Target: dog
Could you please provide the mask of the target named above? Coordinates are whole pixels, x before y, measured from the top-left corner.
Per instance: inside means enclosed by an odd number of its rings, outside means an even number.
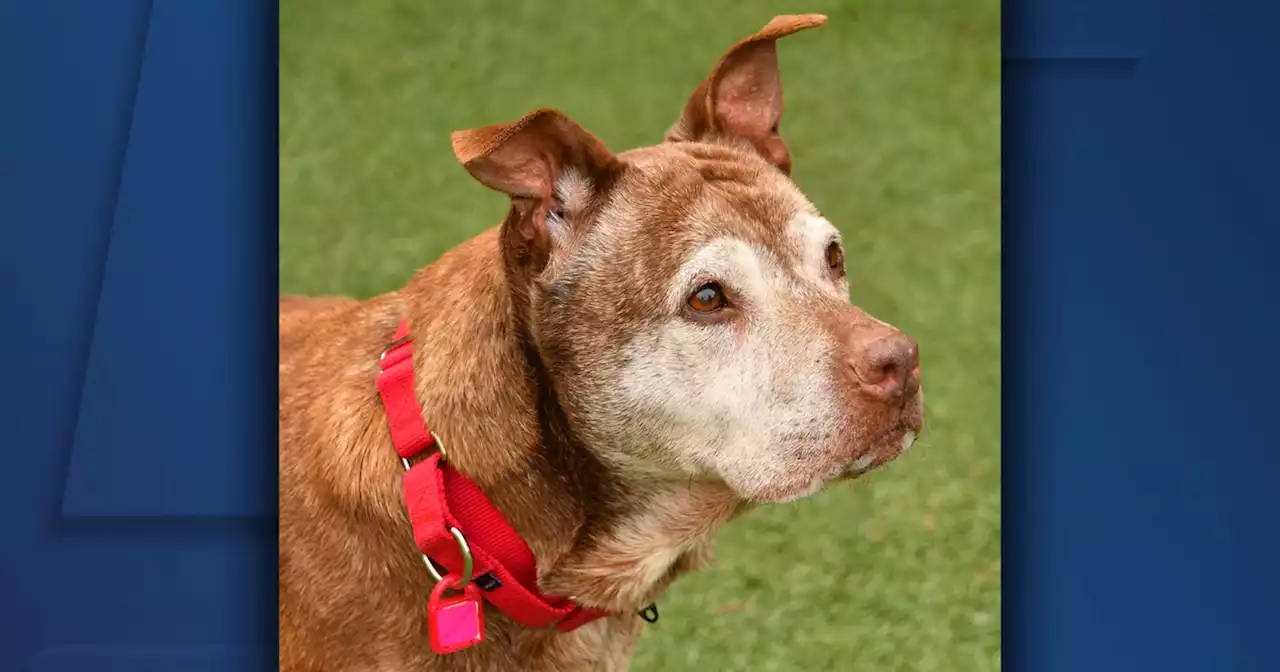
[[[923,398],[917,343],[850,303],[841,235],[791,180],[792,154],[778,132],[783,101],[775,41],[826,22],[822,15],[780,16],[730,49],[693,93],[660,144],[618,153],[559,111],[542,109],[510,123],[454,132],[451,147],[473,178],[511,199],[506,220],[419,270],[403,288],[365,301],[336,297],[281,297],[279,324],[279,664],[285,672],[439,670],[625,670],[650,606],[676,577],[707,564],[716,528],[757,504],[795,500],[877,468],[907,450],[923,428]],[[436,583],[424,565],[405,500],[406,479],[377,384],[381,359],[403,321],[412,329],[411,393],[445,452],[440,461],[473,481],[536,557],[536,590],[598,614],[572,631],[526,626],[486,603],[484,642],[454,653],[434,655],[425,604]]]

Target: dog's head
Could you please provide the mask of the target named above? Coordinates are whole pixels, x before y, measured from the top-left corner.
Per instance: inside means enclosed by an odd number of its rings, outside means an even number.
[[[912,339],[850,304],[841,236],[790,179],[791,155],[779,133],[782,99],[775,40],[825,22],[825,16],[781,16],[730,49],[696,90],[662,143],[617,154],[562,113],[540,109],[512,123],[454,133],[453,150],[475,179],[512,197],[512,208],[500,235],[503,260],[520,319],[529,332],[576,435],[607,461],[658,476],[720,480],[748,501],[782,501],[810,494],[831,478],[856,475],[896,457],[912,443],[923,422],[917,347]]]

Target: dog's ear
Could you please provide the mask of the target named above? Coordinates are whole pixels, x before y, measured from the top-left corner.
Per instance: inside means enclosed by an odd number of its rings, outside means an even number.
[[[572,182],[569,188],[588,188],[592,185],[601,185],[617,164],[616,157],[600,140],[561,112],[549,109],[539,109],[511,123],[453,132],[452,147],[457,158],[471,175],[484,185],[507,194],[512,198],[514,216],[508,221],[531,250],[544,259],[557,232],[548,230],[548,219],[560,215],[557,224],[565,225],[563,214],[566,182]]]
[[[779,124],[783,109],[782,91],[776,49],[777,39],[805,29],[824,25],[827,17],[817,14],[777,16],[758,32],[738,42],[720,59],[711,73],[695,90],[687,102],[680,120],[667,132],[666,141],[695,141],[714,136],[725,136],[741,138],[751,143],[761,155],[786,173],[790,174],[791,160],[789,150],[779,134]]]

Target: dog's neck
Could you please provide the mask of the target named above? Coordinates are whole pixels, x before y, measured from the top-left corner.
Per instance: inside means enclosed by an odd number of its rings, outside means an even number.
[[[427,421],[445,442],[452,465],[475,480],[527,541],[537,557],[540,586],[549,593],[572,597],[586,606],[616,612],[634,611],[655,600],[677,575],[706,563],[713,531],[739,511],[741,503],[724,485],[660,479],[606,464],[592,448],[582,445],[569,427],[534,350],[519,327],[501,267],[496,229],[476,237],[418,273],[403,290],[372,302],[391,330],[401,316],[411,321],[418,390]],[[398,465],[384,445],[369,458]],[[382,510],[397,510],[399,501],[387,501]],[[394,500],[400,492],[392,485],[388,495]]]

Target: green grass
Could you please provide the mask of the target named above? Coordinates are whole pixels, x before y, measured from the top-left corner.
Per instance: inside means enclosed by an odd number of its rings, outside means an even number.
[[[662,620],[646,630],[633,664],[635,670],[991,670],[1000,668],[1000,342],[999,1],[897,0],[789,3],[733,0],[534,3],[490,0],[452,3],[393,0],[284,0],[280,13],[280,290],[369,296],[396,288],[444,251],[501,219],[504,199],[473,182],[455,162],[449,148],[449,131],[512,119],[541,105],[565,110],[617,151],[657,141],[721,52],[780,12],[823,12],[831,18],[828,26],[783,40],[780,49],[787,108],[783,131],[792,145],[797,181],[847,238],[854,302],[915,335],[921,343],[926,375],[927,428],[919,447],[888,468],[798,503],[758,510],[721,532],[715,568],[680,580],[660,604]]]

